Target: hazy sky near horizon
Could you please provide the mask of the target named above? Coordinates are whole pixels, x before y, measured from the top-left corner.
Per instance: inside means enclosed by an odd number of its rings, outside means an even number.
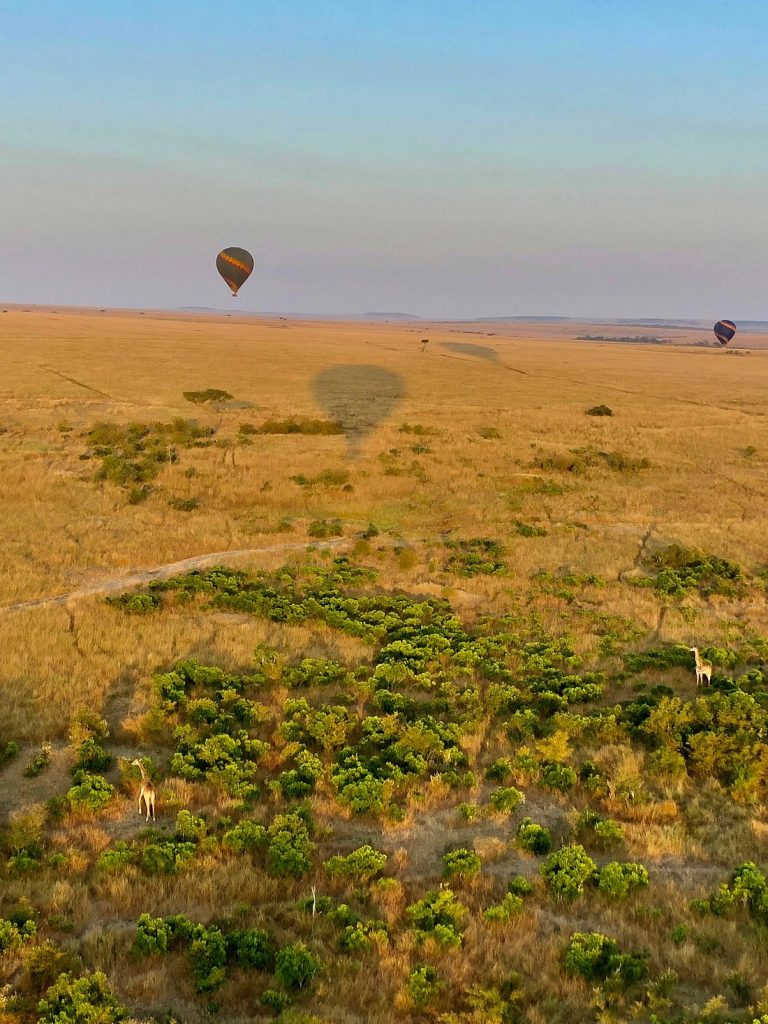
[[[763,0],[670,0],[663,5],[624,0],[254,0],[225,5],[206,0],[67,0],[0,0],[0,243],[0,301],[151,307],[199,306],[317,313],[397,311],[437,317],[529,315],[768,318],[768,59],[768,7]],[[251,250],[257,267],[235,301],[214,270],[216,252],[228,244]]]

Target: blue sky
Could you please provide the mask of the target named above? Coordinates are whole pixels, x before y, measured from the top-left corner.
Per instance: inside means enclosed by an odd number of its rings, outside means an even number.
[[[768,4],[753,2],[586,0],[465,0],[245,0],[241,3],[0,0],[0,94],[13,100],[0,108],[0,301],[172,307],[190,305],[323,313],[387,310],[448,317],[530,314],[768,318],[768,63],[762,42],[768,33]],[[257,269],[235,301],[213,270],[216,251],[227,244],[251,250]]]

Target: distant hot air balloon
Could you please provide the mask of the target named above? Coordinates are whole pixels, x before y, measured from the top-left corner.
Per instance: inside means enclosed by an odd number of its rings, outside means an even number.
[[[250,275],[254,266],[253,258],[250,253],[240,247],[229,247],[219,253],[216,260],[216,266],[219,273],[232,291],[233,296],[237,295],[239,288],[243,285]]]
[[[716,337],[722,346],[726,346],[732,339],[736,332],[736,326],[731,320],[720,320],[715,324],[713,329]]]

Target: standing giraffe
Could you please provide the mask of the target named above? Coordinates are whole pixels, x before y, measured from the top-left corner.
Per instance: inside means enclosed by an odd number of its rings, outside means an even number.
[[[697,686],[701,684],[702,679],[706,679],[707,684],[711,684],[712,668],[711,663],[702,660],[700,656],[698,648],[694,646],[689,650],[694,654],[695,660],[696,682]]]
[[[149,821],[150,817],[150,811],[153,822],[155,819],[155,807],[156,791],[146,772],[144,765],[140,760],[134,759],[131,763],[139,768],[142,780],[138,800],[138,812],[142,814],[142,801],[144,801],[146,812],[146,820]]]

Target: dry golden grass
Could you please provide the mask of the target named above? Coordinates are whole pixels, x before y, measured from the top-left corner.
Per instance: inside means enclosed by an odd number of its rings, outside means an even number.
[[[357,556],[380,569],[382,586],[448,598],[463,618],[535,607],[546,628],[564,630],[565,602],[530,586],[531,573],[565,568],[604,579],[567,612],[578,651],[590,655],[599,641],[591,620],[600,613],[623,617],[662,640],[713,643],[767,629],[763,596],[665,607],[653,593],[624,585],[648,543],[680,541],[755,568],[766,561],[768,422],[764,413],[768,352],[733,359],[715,350],[592,344],[571,340],[590,326],[341,324],[153,314],[12,311],[4,315],[0,354],[0,487],[5,543],[0,551],[0,617],[4,640],[0,671],[0,740],[56,740],[53,770],[21,791],[29,805],[61,792],[68,758],[62,743],[75,710],[88,706],[106,717],[121,753],[152,745],[146,719],[152,674],[186,656],[242,670],[259,642],[305,657],[332,657],[353,665],[366,656],[366,645],[321,625],[275,625],[250,616],[169,609],[149,617],[125,616],[106,606],[100,594],[14,611],[15,603],[86,590],[172,562],[214,552],[255,550],[236,564],[267,569],[304,556],[302,552],[257,549],[308,543],[307,524],[322,517],[342,519],[350,548],[369,521],[392,535],[357,543]],[[604,930],[628,949],[649,948],[655,970],[674,969],[698,992],[722,991],[728,967],[700,954],[702,941],[718,942],[755,978],[766,977],[768,955],[748,942],[735,921],[700,924],[698,940],[669,941],[691,895],[713,889],[727,864],[764,857],[768,827],[759,808],[737,809],[714,786],[692,793],[680,787],[652,804],[605,803],[626,824],[626,854],[649,864],[653,886],[626,911],[597,898],[566,911],[542,900],[507,927],[485,927],[479,914],[510,873],[536,874],[538,862],[514,847],[514,820],[481,816],[470,826],[459,819],[445,784],[428,782],[401,824],[352,821],[321,786],[311,801],[323,855],[370,841],[388,852],[397,884],[372,889],[379,915],[394,923],[427,885],[439,885],[442,852],[461,843],[482,853],[484,877],[460,891],[474,915],[461,953],[415,948],[413,933],[399,930],[389,946],[354,963],[347,957],[321,978],[311,1002],[320,1021],[381,1022],[410,1015],[407,978],[416,962],[432,962],[455,990],[483,976],[494,985],[516,970],[532,982],[519,1018],[527,1024],[597,1020],[590,988],[561,971],[562,943],[575,928]],[[9,880],[6,901],[30,900],[77,937],[86,961],[105,970],[132,1012],[150,1015],[170,1003],[183,1021],[208,1020],[183,955],[142,962],[129,955],[137,915],[183,913],[205,923],[242,906],[249,926],[269,926],[281,937],[297,933],[295,902],[324,878],[319,870],[299,883],[274,880],[242,858],[207,855],[180,877],[144,877],[134,868],[84,884],[78,879],[112,838],[133,836],[142,825],[126,792],[97,821],[70,815],[54,834],[54,847],[68,853],[68,877],[49,878],[42,893],[33,877]],[[178,463],[165,466],[146,504],[130,505],[120,487],[94,484],[95,463],[81,461],[85,432],[98,421],[148,422],[182,416],[213,426],[226,446],[181,450]],[[237,443],[239,426],[292,416],[333,418],[312,385],[323,369],[336,366],[378,366],[403,380],[403,401],[366,432],[355,458],[345,436],[253,435],[248,446]],[[445,571],[444,539],[497,538],[506,544],[510,575],[460,580]],[[266,1020],[257,1001],[266,981],[235,972],[220,996],[220,1020]],[[212,788],[169,778],[159,792],[168,816],[181,807],[224,815],[232,808]],[[599,460],[582,473],[536,468],[537,458],[567,456],[575,448],[649,459],[650,467],[622,473]],[[520,810],[563,835],[578,808],[564,795],[533,791]],[[594,759],[629,786],[645,772],[644,756],[625,747],[605,745]],[[184,401],[182,391],[223,388],[251,407],[201,408]],[[326,471],[348,472],[351,491],[334,484],[301,487],[289,478]],[[567,759],[570,738],[560,731],[537,743],[540,755]],[[506,749],[483,727],[463,745],[472,755]],[[311,937],[333,963],[335,938],[329,924],[317,921]],[[492,347],[498,361],[443,347],[441,341]],[[545,527],[546,537],[523,537],[515,530],[517,520]],[[168,498],[198,498],[200,508],[188,513],[170,508]],[[614,408],[613,418],[585,417],[584,410],[602,402]],[[694,695],[693,675],[678,672],[679,690]],[[367,398],[351,396],[358,422],[367,414]],[[15,806],[15,785],[0,798],[0,810]],[[2,777],[21,784],[21,764],[13,764]],[[401,432],[401,424],[421,424],[427,434]],[[486,426],[498,429],[498,439],[480,436]]]
[[[2,615],[2,605],[90,588],[132,572],[211,552],[303,542],[309,520],[337,516],[354,532],[369,521],[404,536],[413,547],[416,562],[410,569],[384,557],[384,582],[455,591],[455,580],[442,574],[441,537],[497,536],[508,544],[513,588],[524,589],[531,571],[569,566],[601,575],[610,586],[593,598],[612,612],[656,628],[659,603],[646,592],[610,585],[632,568],[643,536],[695,545],[753,567],[764,559],[768,427],[763,408],[768,352],[736,360],[716,350],[611,345],[563,340],[583,328],[492,324],[492,332],[459,325],[368,325],[86,312],[5,313],[0,350],[3,413],[0,422],[0,490],[6,541],[0,553],[0,611],[6,643],[0,682],[0,733],[49,736],[79,702],[104,706],[117,692],[128,692],[179,651],[240,661],[264,627],[254,622],[127,621],[104,612],[101,599]],[[322,370],[337,365],[373,365],[400,376],[406,392],[402,402],[364,436],[360,458],[351,461],[344,436],[256,435],[250,447],[188,449],[164,470],[146,504],[130,505],[120,487],[93,484],[94,462],[80,462],[84,431],[101,419],[125,423],[193,417],[218,429],[218,438],[235,442],[239,425],[284,416],[329,416],[313,395],[313,381]],[[560,455],[580,446],[649,458],[652,467],[629,474],[596,465],[583,475],[531,469],[536,451]],[[664,623],[665,637],[684,640],[694,629],[713,638],[730,612],[711,603],[694,625],[671,610]],[[509,579],[468,580],[455,604],[464,612],[508,599]],[[255,408],[212,410],[187,403],[181,392],[210,386],[224,388]],[[289,477],[340,468],[350,473],[351,492],[336,486],[299,487]],[[499,362],[447,350],[441,340],[492,346]],[[522,538],[513,531],[516,518],[545,525],[547,538]],[[765,605],[754,601],[736,610],[744,627],[765,617]],[[168,507],[168,497],[198,497],[200,508],[188,514]],[[583,410],[604,400],[615,410],[612,418],[586,417]],[[563,494],[537,494],[537,478],[560,482]],[[287,557],[280,552],[252,557],[253,565],[277,565]],[[402,423],[421,424],[435,433],[426,437],[399,432]],[[501,438],[485,441],[477,431],[490,424]],[[422,335],[433,339],[424,355],[416,343]],[[291,533],[275,533],[286,519],[295,523]],[[352,401],[364,417],[366,398]]]

